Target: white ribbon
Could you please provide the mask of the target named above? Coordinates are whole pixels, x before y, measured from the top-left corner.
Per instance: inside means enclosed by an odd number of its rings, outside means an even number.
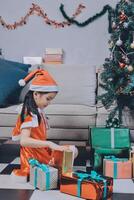
[[[115,134],[114,136],[115,133],[114,128],[111,128],[111,148],[114,148],[115,147],[115,143],[114,138],[115,140]]]

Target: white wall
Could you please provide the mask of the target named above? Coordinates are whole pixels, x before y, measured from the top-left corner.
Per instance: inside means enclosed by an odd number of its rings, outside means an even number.
[[[56,29],[51,26],[46,25],[40,17],[35,16],[31,16],[27,24],[15,30],[8,30],[0,26],[0,48],[2,48],[6,59],[21,61],[23,56],[42,56],[46,47],[60,47],[64,49],[65,54],[64,63],[71,64],[82,64],[101,65],[104,61],[105,57],[109,56],[108,44],[108,40],[110,36],[108,33],[108,26],[107,13],[102,17],[88,26],[81,28],[74,25],[61,29]],[[0,2],[0,11],[1,15],[8,23],[12,23],[18,20],[26,14],[28,10],[31,6],[32,2],[36,3],[46,10],[46,12],[51,19],[62,21],[63,19],[62,15],[59,10],[60,3],[64,3],[66,12],[70,16],[74,12],[79,3],[83,3],[86,7],[86,8],[81,15],[76,18],[80,21],[84,21],[90,16],[94,15],[102,9],[104,5],[108,4],[114,7],[119,0],[33,0],[11,0],[4,0]]]

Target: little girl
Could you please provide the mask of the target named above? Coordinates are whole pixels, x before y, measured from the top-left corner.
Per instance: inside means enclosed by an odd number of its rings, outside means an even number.
[[[27,180],[27,176],[29,176],[30,167],[28,161],[31,158],[37,159],[40,162],[46,164],[51,164],[53,150],[60,150],[62,151],[72,147],[70,146],[60,146],[50,141],[46,141],[47,121],[43,114],[43,109],[50,104],[50,102],[54,99],[58,92],[58,87],[56,83],[49,73],[46,70],[38,69],[29,74],[25,79],[19,81],[20,86],[25,86],[26,82],[32,79],[28,92],[25,97],[24,102],[21,113],[18,117],[17,122],[12,134],[12,140],[16,140],[20,139],[20,144],[21,146],[20,151],[20,155],[21,169],[13,169],[12,175],[14,178],[24,182]],[[78,148],[74,147],[74,157],[78,156],[77,155],[77,149]]]

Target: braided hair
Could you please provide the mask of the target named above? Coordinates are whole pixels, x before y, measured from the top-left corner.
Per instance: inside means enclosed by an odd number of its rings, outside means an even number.
[[[28,91],[28,92],[25,97],[22,109],[20,116],[21,118],[21,122],[24,122],[25,116],[25,115],[29,115],[32,116],[31,113],[35,114],[35,116],[36,114],[38,119],[39,125],[41,121],[41,117],[39,113],[38,108],[33,97],[33,91]]]

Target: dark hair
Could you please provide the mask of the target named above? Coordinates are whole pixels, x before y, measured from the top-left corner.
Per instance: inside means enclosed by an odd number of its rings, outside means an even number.
[[[31,115],[32,117],[31,113],[35,114],[35,116],[36,114],[38,119],[39,125],[41,121],[41,117],[39,113],[38,108],[33,97],[33,91],[28,91],[28,92],[25,97],[22,109],[20,116],[21,118],[21,122],[25,122],[24,121],[26,115]],[[43,93],[45,92],[40,92],[38,93],[45,94],[48,92]]]

